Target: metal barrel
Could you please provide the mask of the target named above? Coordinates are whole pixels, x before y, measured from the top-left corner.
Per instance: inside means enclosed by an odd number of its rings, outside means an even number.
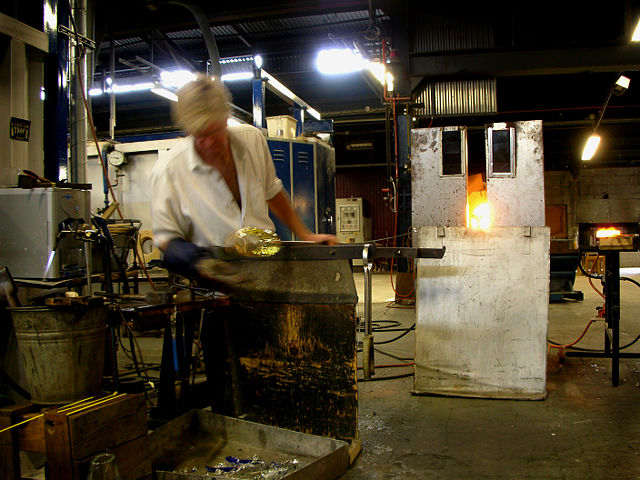
[[[107,324],[107,312],[104,307],[66,306],[64,307],[22,307],[9,309],[15,330],[19,353],[23,366],[32,402],[36,404],[59,404],[72,402],[100,393],[104,366],[105,340]]]

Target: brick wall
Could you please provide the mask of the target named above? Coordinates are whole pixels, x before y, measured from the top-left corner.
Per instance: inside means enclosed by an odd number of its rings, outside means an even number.
[[[597,168],[581,170],[578,178],[573,178],[569,171],[551,171],[545,172],[545,205],[564,205],[567,210],[567,223],[568,237],[577,237],[578,223],[590,211],[596,210],[598,206],[608,204],[613,216],[617,210],[624,218],[619,218],[618,221],[640,221],[640,167],[626,167],[622,168]],[[640,253],[622,253],[621,258],[622,266],[640,265]],[[615,217],[610,220],[615,221]]]

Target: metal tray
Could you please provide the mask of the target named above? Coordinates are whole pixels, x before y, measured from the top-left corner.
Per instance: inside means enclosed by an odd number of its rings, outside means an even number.
[[[348,444],[340,440],[302,433],[215,414],[204,410],[193,410],[160,427],[149,435],[149,449],[154,472],[158,480],[183,480],[238,479],[265,478],[258,475],[252,477],[247,471],[219,474],[207,472],[206,466],[214,467],[220,464],[231,465],[225,457],[234,457],[238,459],[257,459],[264,462],[290,466],[293,461],[297,462],[296,469],[279,475],[274,474],[272,478],[292,480],[306,479],[331,480],[337,478],[346,472],[349,466]]]

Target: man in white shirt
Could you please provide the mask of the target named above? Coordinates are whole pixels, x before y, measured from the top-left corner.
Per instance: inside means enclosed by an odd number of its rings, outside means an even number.
[[[269,209],[301,240],[333,244],[339,243],[334,235],[311,233],[292,208],[275,171],[265,138],[257,128],[247,125],[227,127],[231,96],[219,79],[212,80],[201,74],[196,79],[178,90],[179,101],[173,106],[173,114],[176,121],[189,135],[173,148],[155,165],[151,174],[151,194],[152,228],[156,245],[163,251],[168,270],[194,277],[211,277],[199,266],[207,255],[205,247],[224,244],[225,240],[239,228],[250,227],[275,230],[269,215]]]

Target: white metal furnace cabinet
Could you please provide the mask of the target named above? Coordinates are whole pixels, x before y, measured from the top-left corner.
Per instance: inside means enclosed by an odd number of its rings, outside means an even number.
[[[433,248],[446,247],[446,253],[441,260],[418,260],[416,318],[416,342],[414,393],[494,398],[527,399],[543,399],[546,395],[546,361],[549,284],[549,229],[545,227],[494,227],[487,231],[469,229],[465,227],[445,227],[427,226],[419,229],[418,247]]]

